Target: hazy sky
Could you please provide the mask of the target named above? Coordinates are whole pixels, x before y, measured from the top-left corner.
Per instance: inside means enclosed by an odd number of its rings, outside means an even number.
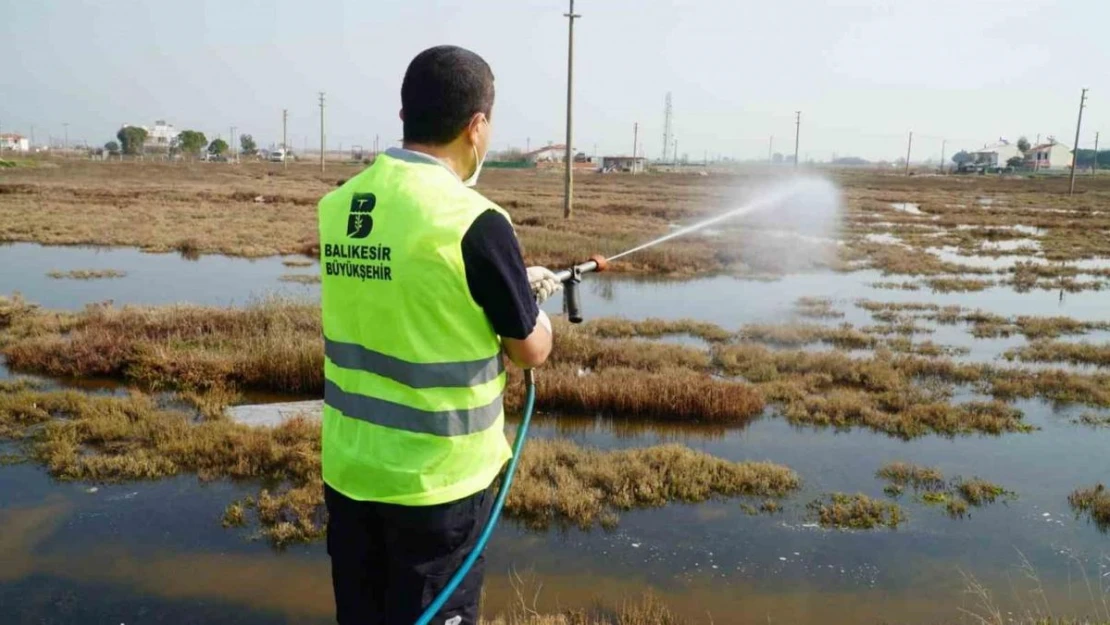
[[[1080,146],[1090,147],[1098,129],[1110,148],[1110,0],[777,0],[758,3],[741,0],[579,0],[576,7],[575,146],[585,152],[631,153],[634,121],[650,157],[660,155],[665,92],[673,91],[675,135],[682,151],[699,160],[704,153],[765,159],[772,134],[776,151],[792,152],[794,110],[802,110],[801,155],[823,160],[835,154],[894,159],[905,152],[907,131],[915,131],[914,161],[939,157],[941,138],[949,138],[949,152],[1003,137],[1051,135],[1072,144],[1080,87],[1091,87]],[[289,108],[290,144],[318,146],[317,91],[327,91],[328,146],[372,145],[376,133],[387,146],[400,137],[399,86],[407,62],[421,49],[444,42],[466,46],[487,58],[497,78],[497,101],[493,115],[495,148],[560,143],[564,132],[566,63],[566,3],[553,0],[149,0],[0,0],[0,129],[60,137],[68,121],[70,139],[102,144],[124,123],[151,125],[156,119],[226,137],[232,124],[265,146],[280,138],[281,108]]]

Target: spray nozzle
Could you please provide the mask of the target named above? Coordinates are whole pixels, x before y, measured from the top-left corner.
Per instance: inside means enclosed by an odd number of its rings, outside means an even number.
[[[585,262],[574,266],[569,269],[556,272],[556,277],[564,284],[564,309],[570,322],[576,324],[583,322],[578,294],[578,286],[581,281],[582,275],[586,273],[605,271],[608,267],[608,262],[606,258],[600,255],[593,255]]]

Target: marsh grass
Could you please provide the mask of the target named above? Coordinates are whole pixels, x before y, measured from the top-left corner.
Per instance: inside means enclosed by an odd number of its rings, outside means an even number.
[[[279,277],[279,281],[302,284],[321,284],[321,277],[317,274],[284,274]]]
[[[899,497],[906,488],[911,488],[922,502],[928,505],[944,505],[949,515],[954,518],[962,518],[967,515],[969,506],[979,507],[993,503],[1000,497],[1016,498],[1015,494],[994,483],[976,477],[969,479],[957,477],[947,482],[939,469],[915,465],[903,462],[892,462],[880,468],[875,477],[888,481],[888,486],[883,490],[891,497]]]
[[[516,479],[508,497],[506,511],[533,529],[544,529],[554,524],[572,524],[585,529],[598,524],[609,528],[616,524],[618,512],[635,508],[658,507],[671,502],[697,503],[716,498],[747,497],[759,498],[782,497],[798,489],[801,481],[794,472],[784,466],[762,462],[729,462],[676,444],[608,451],[584,448],[568,440],[531,440],[521,458]]]
[[[1078,516],[1085,513],[1098,528],[1104,532],[1110,531],[1110,493],[1103,484],[1099,483],[1092,487],[1073,491],[1068,498],[1069,504]]]
[[[116,279],[126,277],[127,273],[123,271],[108,269],[103,270],[87,270],[51,271],[47,273],[48,278],[57,279],[89,280],[100,279]]]
[[[985,290],[995,285],[995,281],[972,278],[935,277],[926,279],[923,283],[927,286],[935,293],[970,292],[976,292]]]
[[[587,333],[602,338],[656,338],[672,335],[687,335],[697,337],[709,342],[726,342],[733,338],[734,334],[715,324],[689,319],[672,320],[653,318],[637,321],[614,317],[590,320],[580,328]]]
[[[287,267],[294,268],[298,268],[309,267],[315,265],[317,261],[306,258],[302,259],[298,258],[290,258],[282,260],[282,264]]]
[[[24,390],[0,393],[0,438],[19,441],[27,458],[42,464],[58,479],[102,482],[153,479],[193,472],[201,479],[250,479],[268,484],[255,496],[229,504],[222,521],[230,527],[257,522],[263,536],[276,545],[318,539],[324,532],[323,488],[320,476],[320,432],[318,420],[306,416],[296,417],[272,428],[253,428],[220,418],[196,419],[192,414],[160,405],[153,397],[135,393],[127,397],[93,396],[71,391],[40,392]],[[800,480],[792,470],[772,463],[727,461],[676,444],[607,452],[585,448],[568,440],[530,440],[506,507],[506,515],[534,528],[562,525],[612,527],[621,511],[680,502],[694,503],[716,498],[748,497],[762,499],[782,497],[799,488]]]
[[[906,521],[907,517],[897,504],[871,498],[861,493],[853,495],[841,493],[831,493],[808,504],[810,515],[823,527],[843,529],[866,530],[882,527],[894,529]]]
[[[1110,415],[1099,414],[1094,412],[1084,412],[1079,418],[1074,420],[1074,423],[1088,426],[1096,428],[1110,427]]]
[[[814,319],[824,319],[841,318],[845,316],[844,313],[836,309],[834,302],[830,298],[805,296],[797,299],[795,303],[795,310],[796,314],[802,317]]]
[[[646,594],[640,598],[626,601],[614,606],[599,605],[593,608],[571,610],[550,614],[539,612],[535,606],[535,595],[528,597],[518,590],[518,601],[507,613],[490,619],[483,617],[480,625],[684,625],[687,621],[678,617],[664,604],[662,600],[651,594]]]
[[[1008,350],[1002,355],[1008,360],[1018,360],[1024,362],[1039,362],[1066,363],[1074,365],[1093,365],[1099,367],[1110,367],[1110,344],[1074,343],[1070,342],[1046,340],[1037,340],[1032,343]]]
[[[1067,335],[1082,335],[1093,331],[1110,330],[1110,321],[1084,321],[1062,316],[1024,316],[1006,317],[992,313],[955,306],[941,306],[937,304],[924,302],[881,302],[870,300],[858,300],[854,305],[869,312],[874,320],[888,323],[899,322],[903,323],[923,320],[948,325],[967,323],[970,327],[970,333],[977,338],[1004,338],[1016,335],[1022,335],[1031,340],[1058,338]]]

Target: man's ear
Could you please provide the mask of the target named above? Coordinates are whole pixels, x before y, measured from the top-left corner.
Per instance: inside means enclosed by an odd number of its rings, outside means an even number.
[[[399,117],[401,121],[404,121],[404,110],[402,109],[400,110],[399,111]]]
[[[473,115],[467,127],[467,134],[473,145],[479,145],[481,138],[481,129],[483,121],[485,118],[485,114],[480,112]]]

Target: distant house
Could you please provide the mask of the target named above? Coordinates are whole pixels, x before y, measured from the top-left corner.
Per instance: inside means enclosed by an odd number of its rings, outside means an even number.
[[[529,162],[535,163],[546,162],[563,162],[565,158],[566,145],[562,144],[556,144],[543,147],[524,154],[523,158]]]
[[[9,133],[4,134],[0,134],[0,150],[22,152],[28,152],[30,148],[28,139],[19,134]]]
[[[1023,157],[1022,153],[1015,145],[1004,139],[1000,139],[997,143],[986,145],[982,148],[969,151],[973,159],[969,164],[985,170],[1000,169],[1006,168],[1009,160],[1014,157]]]
[[[645,157],[621,156],[603,156],[599,158],[598,169],[602,172],[616,172],[639,173],[644,171],[646,161]]]
[[[132,127],[139,127],[143,129],[148,133],[144,145],[145,148],[159,148],[165,150],[173,146],[180,132],[171,124],[166,123],[164,120],[157,120],[153,127],[131,124],[124,124],[121,128]]]
[[[1025,156],[1025,167],[1036,171],[1069,169],[1072,165],[1073,151],[1066,146],[1050,138],[1049,142],[1031,147]]]

